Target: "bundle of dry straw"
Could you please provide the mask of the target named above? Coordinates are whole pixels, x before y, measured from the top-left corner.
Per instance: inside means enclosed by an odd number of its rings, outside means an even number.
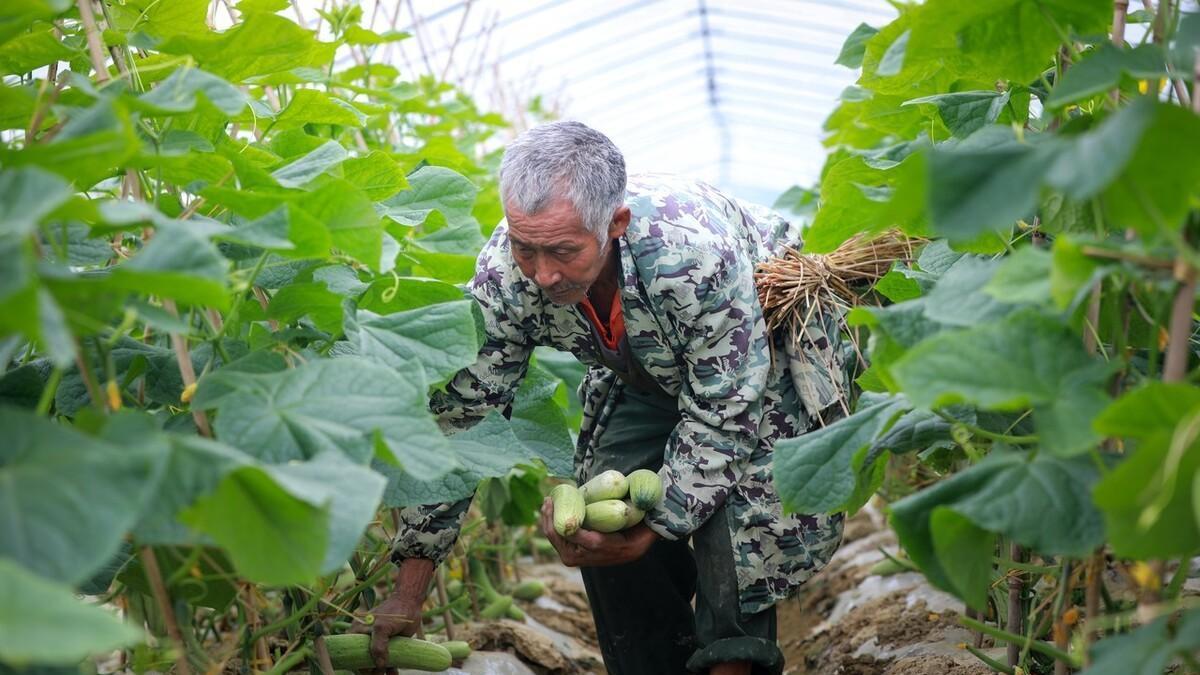
[[[914,248],[926,243],[925,239],[909,237],[896,230],[890,230],[872,238],[857,234],[829,254],[806,254],[788,247],[784,254],[759,265],[755,275],[760,302],[770,331],[785,327],[793,337],[815,313],[833,312],[840,317],[848,308],[860,303],[863,295],[873,283],[885,275],[896,262],[911,262],[914,258]]]

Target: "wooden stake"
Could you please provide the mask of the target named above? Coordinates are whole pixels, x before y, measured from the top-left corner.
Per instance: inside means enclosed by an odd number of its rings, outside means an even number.
[[[145,546],[140,552],[140,558],[157,605],[163,615],[169,637],[180,654],[180,658],[176,662],[176,668],[179,675],[192,675],[186,648],[159,566],[151,548]]]
[[[96,22],[92,0],[77,0],[77,4],[85,31],[89,54],[96,76],[97,81],[102,84],[107,82],[111,79],[109,75],[105,60],[103,43]]]
[[[444,579],[444,567],[439,567],[435,574],[436,586],[439,604],[446,609],[443,610],[443,619],[445,625],[447,640],[455,640],[455,630],[453,620],[452,613],[449,607],[449,602]]]
[[[1015,635],[1023,634],[1024,617],[1022,608],[1023,604],[1024,581],[1020,570],[1014,569],[1009,572],[1008,589],[1008,604],[1007,631]],[[1010,642],[1007,646],[1007,663],[1011,668],[1019,665],[1021,650],[1021,644]],[[1017,562],[1025,562],[1025,552],[1018,544],[1012,543],[1010,548],[1012,561]]]

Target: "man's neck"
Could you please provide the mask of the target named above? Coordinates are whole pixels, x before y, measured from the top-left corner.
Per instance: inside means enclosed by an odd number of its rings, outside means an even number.
[[[604,266],[597,278],[588,291],[588,296],[594,305],[598,306],[603,305],[603,309],[607,310],[613,296],[619,286],[620,260],[617,240],[611,240],[609,244],[610,248]]]

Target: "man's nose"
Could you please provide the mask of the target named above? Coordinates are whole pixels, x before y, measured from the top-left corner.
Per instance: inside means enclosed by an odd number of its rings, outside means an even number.
[[[534,277],[536,285],[544,289],[548,289],[554,286],[560,282],[562,278],[561,274],[557,269],[544,265],[539,265]]]

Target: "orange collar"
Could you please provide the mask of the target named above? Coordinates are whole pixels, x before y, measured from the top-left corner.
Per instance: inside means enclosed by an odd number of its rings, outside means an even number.
[[[620,289],[618,288],[614,293],[607,323],[601,321],[595,308],[587,296],[579,303],[587,318],[601,337],[605,346],[610,350],[616,350],[621,339],[625,337],[625,328],[620,298]]]

